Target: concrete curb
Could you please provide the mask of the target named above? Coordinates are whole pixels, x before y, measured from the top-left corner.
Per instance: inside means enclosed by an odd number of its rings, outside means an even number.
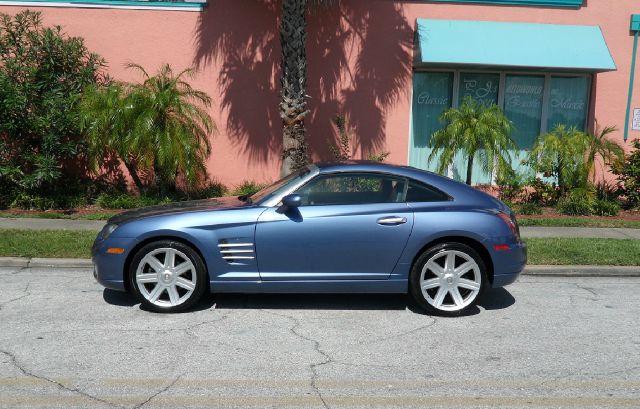
[[[640,266],[605,266],[583,265],[530,265],[525,268],[523,275],[540,276],[552,276],[575,277],[640,277]]]
[[[68,268],[83,268],[92,267],[92,261],[88,259],[60,258],[36,258],[14,257],[0,257],[0,267],[18,267],[22,268],[45,267]]]
[[[541,276],[582,277],[640,277],[640,266],[604,266],[582,265],[531,265],[526,267],[522,275]],[[88,259],[56,258],[35,258],[13,257],[0,257],[0,267],[9,267],[32,268],[38,267],[73,268],[92,268],[92,261]]]

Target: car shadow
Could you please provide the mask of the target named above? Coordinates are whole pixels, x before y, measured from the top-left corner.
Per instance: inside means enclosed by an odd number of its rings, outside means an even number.
[[[201,311],[213,308],[220,309],[287,309],[310,310],[403,310],[407,309],[417,314],[428,314],[409,295],[403,294],[226,294],[207,294],[193,307],[188,311]],[[488,290],[475,308],[470,309],[465,316],[476,315],[481,311],[480,307],[485,310],[498,310],[508,308],[516,302],[515,298],[504,288]],[[103,289],[103,300],[111,305],[129,307],[139,305],[138,301],[132,294],[108,289]]]

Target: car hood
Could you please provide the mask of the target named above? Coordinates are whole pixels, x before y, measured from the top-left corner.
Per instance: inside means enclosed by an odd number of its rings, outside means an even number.
[[[121,213],[109,219],[108,223],[118,224],[119,225],[131,221],[137,220],[148,217],[159,216],[200,211],[217,210],[228,209],[248,206],[248,204],[240,200],[236,197],[220,197],[198,200],[177,202],[164,205],[150,206],[132,210]]]

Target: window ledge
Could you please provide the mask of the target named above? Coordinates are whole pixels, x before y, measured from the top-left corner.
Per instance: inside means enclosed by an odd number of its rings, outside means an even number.
[[[202,11],[207,3],[189,2],[148,1],[106,0],[14,0],[0,0],[0,6],[21,6],[44,7],[59,7],[82,8],[99,8],[122,9],[155,10],[180,11]]]

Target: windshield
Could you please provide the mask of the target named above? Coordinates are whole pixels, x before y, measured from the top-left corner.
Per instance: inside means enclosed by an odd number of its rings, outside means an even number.
[[[308,168],[304,168],[292,173],[269,186],[255,193],[247,199],[250,203],[259,204],[287,190],[290,185],[295,184],[307,175],[311,170]]]

